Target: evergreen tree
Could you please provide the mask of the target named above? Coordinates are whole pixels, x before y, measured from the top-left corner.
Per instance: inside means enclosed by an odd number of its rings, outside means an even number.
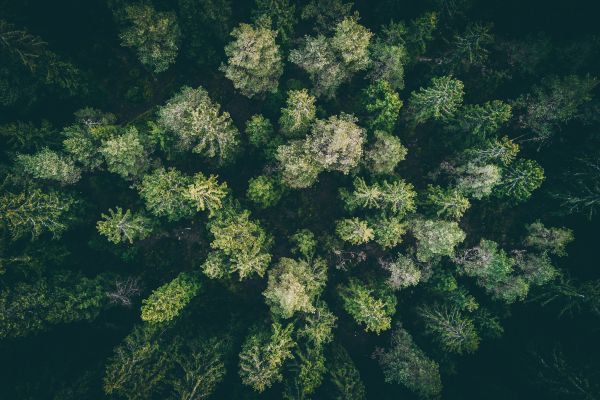
[[[412,91],[409,103],[409,107],[414,119],[418,123],[422,123],[432,118],[436,120],[444,120],[453,117],[461,105],[463,100],[463,88],[464,86],[462,82],[449,76],[431,78],[430,87],[424,88],[420,88],[418,92]]]
[[[109,209],[108,214],[101,214],[102,220],[98,221],[96,225],[99,233],[107,238],[111,242],[118,244],[127,241],[131,244],[136,240],[141,240],[146,238],[151,233],[152,229],[150,221],[142,215],[133,213],[128,209],[123,213],[122,208],[116,206],[116,211]]]
[[[365,284],[353,278],[352,277],[346,285],[339,287],[339,294],[342,300],[344,310],[354,318],[356,322],[363,325],[366,332],[374,332],[378,334],[383,331],[388,330],[391,326],[391,317],[395,314],[397,301],[393,293],[389,292],[387,288],[380,285],[376,288],[372,288]]]
[[[194,275],[186,273],[180,273],[176,278],[164,285],[154,290],[150,296],[142,301],[141,316],[142,320],[153,323],[157,323],[170,321],[179,315],[187,305],[198,293],[201,287],[197,277]]]

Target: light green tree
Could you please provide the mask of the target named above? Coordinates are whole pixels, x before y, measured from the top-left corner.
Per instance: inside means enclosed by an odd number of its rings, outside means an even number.
[[[241,23],[238,27],[234,28],[230,35],[235,39],[225,47],[225,53],[227,57],[227,64],[223,64],[220,69],[224,72],[226,77],[231,80],[235,88],[249,98],[269,92],[276,92],[279,79],[283,72],[283,65],[279,48],[275,41],[276,32],[272,31],[269,27],[259,25],[255,27],[249,24]]]
[[[412,91],[409,103],[409,107],[416,123],[422,123],[432,118],[436,120],[444,120],[453,117],[461,105],[463,100],[464,91],[463,90],[464,86],[462,82],[449,76],[433,77],[428,88],[420,88],[419,91]]]
[[[149,67],[156,73],[162,72],[168,69],[170,65],[174,63],[178,53],[180,38],[180,32],[175,14],[171,12],[157,12],[151,5],[145,4],[134,4],[125,7],[125,16],[129,25],[120,35],[122,45],[126,47],[134,47],[141,63]]]
[[[292,338],[293,324],[289,324],[285,328],[276,322],[272,324],[270,332],[266,330],[256,330],[247,337],[243,345],[239,355],[240,361],[240,369],[239,371],[242,383],[249,386],[256,391],[261,392],[270,387],[275,383],[281,381],[283,377],[281,371],[284,364],[287,359],[293,358],[292,351],[295,345]]]
[[[59,238],[73,220],[72,211],[77,202],[73,197],[58,192],[52,191],[46,193],[38,189],[34,189],[15,194],[8,191],[0,197],[0,226],[4,225],[10,233],[13,239],[18,239],[29,233],[34,240],[44,233],[50,233],[55,238]]]
[[[287,258],[281,258],[276,266],[269,271],[269,276],[267,288],[263,293],[267,303],[274,314],[282,318],[289,318],[293,316],[295,312],[313,313],[317,310],[314,305],[315,299],[321,292],[325,285],[327,277],[327,265],[323,259],[316,259],[310,262],[302,260],[295,260]]]
[[[208,210],[210,217],[212,215],[223,207],[223,199],[227,196],[228,192],[227,184],[224,182],[219,184],[215,175],[206,176],[202,173],[198,172],[192,178],[183,196],[196,206],[197,211],[203,211]]]
[[[547,227],[539,221],[537,221],[525,227],[527,228],[527,235],[524,242],[525,245],[543,251],[547,251],[552,254],[559,256],[565,256],[566,254],[565,247],[574,240],[574,235],[572,230],[567,228],[557,228]]]
[[[204,273],[211,278],[222,278],[230,274],[237,272],[241,281],[255,274],[263,277],[271,260],[271,256],[268,252],[272,240],[257,222],[250,219],[250,215],[248,211],[237,212],[229,210],[224,210],[209,223],[209,229],[214,238],[211,244],[212,251],[203,265]]]
[[[194,205],[189,197],[189,187],[191,183],[191,179],[177,170],[172,168],[167,170],[163,168],[158,168],[151,173],[143,177],[139,190],[140,195],[146,204],[146,208],[154,215],[160,217],[165,217],[171,221],[176,221],[193,215],[194,211]]]
[[[456,187],[459,192],[464,195],[476,199],[481,199],[490,195],[496,186],[501,182],[502,174],[501,169],[497,166],[493,164],[487,164],[481,165],[469,162],[464,165],[459,166],[453,171],[456,181]]]
[[[322,170],[322,168],[312,155],[309,145],[306,141],[296,140],[286,145],[279,146],[277,149],[276,158],[281,169],[282,181],[285,185],[291,188],[298,189],[306,188],[312,186],[317,180],[319,174]]]
[[[501,181],[495,189],[496,195],[503,198],[507,198],[516,203],[525,201],[531,197],[532,193],[541,186],[545,178],[544,171],[540,165],[536,161],[532,160],[519,159],[506,168],[503,172]]]
[[[280,200],[283,194],[283,191],[279,183],[275,178],[264,175],[249,179],[248,188],[246,194],[249,199],[260,208],[263,209],[273,206]]]
[[[402,144],[399,138],[382,131],[374,131],[375,141],[366,149],[364,157],[366,166],[370,172],[377,175],[392,174],[398,164],[406,158],[408,151]]]
[[[416,256],[418,260],[423,262],[428,261],[438,256],[453,256],[455,246],[464,241],[466,235],[460,228],[456,222],[452,221],[415,219],[411,226],[411,230],[417,241],[417,251]]]
[[[125,178],[137,177],[147,169],[149,162],[148,156],[139,133],[135,127],[129,127],[122,135],[114,136],[104,141],[99,150],[105,160],[108,171],[115,173]]]
[[[107,214],[101,214],[102,220],[98,221],[96,225],[98,232],[105,237],[111,242],[117,244],[127,241],[131,244],[136,240],[142,240],[149,236],[152,230],[151,224],[149,220],[140,214],[132,213],[129,209],[124,212],[121,207],[116,207],[116,211],[109,209]]]
[[[373,34],[366,28],[358,23],[357,17],[346,17],[336,25],[334,35],[331,40],[331,45],[341,61],[344,69],[352,73],[366,69],[369,65],[370,61],[369,56],[369,44]]]
[[[71,159],[47,148],[43,148],[40,152],[30,155],[21,154],[17,155],[16,164],[22,171],[36,179],[55,181],[63,185],[75,184],[81,178],[81,170],[75,165]]]
[[[374,332],[378,334],[383,331],[388,330],[391,326],[391,317],[395,314],[397,301],[393,293],[386,287],[380,285],[374,289],[356,279],[351,278],[347,284],[339,287],[338,292],[342,300],[344,310],[354,318],[357,323],[365,325],[365,332]]]
[[[313,126],[312,133],[308,140],[309,149],[315,160],[323,169],[331,171],[338,171],[347,174],[358,165],[363,154],[363,145],[366,135],[364,130],[356,124],[357,120],[354,116],[342,113],[340,116],[333,116],[325,120],[317,120]]]
[[[177,138],[177,147],[182,150],[192,150],[192,152],[201,154],[210,159],[215,159],[218,164],[225,164],[231,161],[236,154],[239,144],[239,133],[228,112],[220,112],[220,106],[211,100],[206,90],[201,87],[194,89],[184,86],[181,91],[172,97],[165,106],[161,107],[158,112],[158,122],[161,127],[175,134]]]
[[[473,134],[482,139],[491,138],[512,116],[512,106],[499,100],[493,100],[480,105],[466,105],[459,110],[453,123],[456,129]]]
[[[178,316],[189,303],[198,293],[201,287],[200,283],[197,276],[193,274],[182,272],[176,278],[154,290],[150,296],[142,301],[141,314],[142,320],[152,323],[157,323],[170,321]]]
[[[452,307],[435,305],[433,306],[421,306],[418,310],[420,316],[424,321],[427,333],[433,337],[442,347],[446,351],[459,354],[468,353],[472,353],[477,350],[480,340],[472,320],[464,316],[456,306]]]
[[[426,191],[425,205],[430,208],[435,215],[439,218],[454,220],[460,220],[464,214],[470,207],[470,201],[463,195],[459,189],[455,188],[447,188],[445,189],[439,186],[434,186],[430,185]]]
[[[366,221],[355,218],[350,219],[343,219],[336,222],[336,234],[343,240],[355,245],[358,245],[366,243],[374,239],[375,233],[373,229],[369,227]]]
[[[315,119],[316,115],[315,97],[309,94],[305,88],[300,90],[290,90],[287,94],[286,107],[281,109],[281,115],[279,119],[280,130],[284,135],[292,137],[301,136],[308,132],[312,123]]]
[[[384,214],[380,214],[369,223],[373,227],[375,242],[377,243],[384,249],[389,249],[395,247],[401,243],[403,239],[403,235],[406,233],[407,225],[399,216],[387,216]]]

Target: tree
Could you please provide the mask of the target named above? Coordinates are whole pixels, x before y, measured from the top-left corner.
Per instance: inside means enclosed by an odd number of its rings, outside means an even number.
[[[269,119],[260,114],[255,114],[246,123],[245,132],[247,136],[249,143],[253,146],[257,148],[268,146],[273,139],[274,133],[273,125]]]
[[[452,221],[432,220],[417,219],[412,223],[411,230],[417,241],[417,251],[416,256],[418,260],[423,262],[428,261],[437,256],[452,256],[456,245],[464,241],[466,235],[460,228],[457,223]]]
[[[511,303],[517,300],[525,298],[529,290],[529,285],[523,277],[516,274],[514,269],[515,265],[515,260],[509,256],[504,250],[498,248],[497,243],[482,238],[479,245],[464,251],[455,258],[455,262],[459,265],[459,273],[476,278],[477,284],[482,287],[496,299]]]
[[[247,197],[259,208],[264,209],[275,205],[281,198],[283,194],[283,191],[276,179],[263,175],[261,175],[255,178],[251,178],[248,183],[248,189],[246,193]]]
[[[110,281],[105,274],[100,274],[92,278],[88,278],[68,271],[53,271],[49,277],[41,276],[37,277],[34,282],[16,282],[10,287],[5,287],[0,290],[0,338],[17,338],[45,330],[55,325],[70,323],[76,321],[92,321],[108,306],[108,300],[106,292]]]
[[[125,11],[126,19],[130,25],[120,35],[122,46],[135,48],[139,59],[141,63],[149,67],[156,73],[162,72],[168,69],[170,65],[174,63],[177,56],[180,40],[180,32],[175,14],[171,12],[157,12],[151,5],[145,4],[130,5],[125,7]]]
[[[123,213],[122,207],[117,207],[115,212],[112,208],[108,210],[109,214],[101,214],[102,220],[98,221],[96,225],[98,232],[105,237],[111,242],[117,244],[127,241],[131,244],[136,240],[142,240],[150,235],[152,228],[149,220],[140,214],[133,213],[128,209]]]
[[[363,178],[356,178],[354,181],[354,192],[349,192],[343,189],[340,192],[341,196],[345,203],[347,208],[351,211],[357,208],[370,208],[390,211],[398,216],[403,216],[415,210],[415,200],[416,194],[414,190],[413,185],[402,180],[397,180],[390,182],[385,180],[381,183],[377,182],[369,186]]]
[[[422,274],[415,261],[412,257],[399,253],[396,258],[388,261],[380,260],[380,265],[391,274],[390,275],[387,281],[387,285],[394,290],[401,290],[418,284],[421,280]]]
[[[347,174],[358,165],[363,153],[363,144],[365,140],[365,131],[356,124],[357,120],[354,116],[342,113],[340,116],[333,116],[325,120],[317,120],[313,127],[308,146],[315,160],[323,169],[331,171],[338,171]]]
[[[352,73],[366,69],[370,63],[369,56],[369,44],[373,34],[366,28],[359,24],[357,18],[353,17],[346,17],[336,25],[334,35],[331,40],[331,46],[338,56],[346,70]]]
[[[465,196],[477,199],[481,199],[490,195],[497,186],[501,183],[502,175],[500,168],[496,165],[490,164],[479,165],[471,162],[469,162],[458,167],[453,171],[456,179],[456,187],[459,192]]]
[[[329,309],[326,303],[317,301],[315,305],[315,311],[304,316],[304,325],[299,329],[297,334],[298,338],[303,338],[316,347],[321,347],[333,341],[333,331],[336,326],[337,318]]]
[[[366,332],[374,332],[378,334],[383,331],[388,330],[391,326],[391,317],[395,314],[397,301],[395,296],[385,287],[381,285],[373,288],[353,278],[351,278],[347,284],[339,287],[338,292],[341,299],[344,310],[354,318],[357,323],[364,324]]]
[[[176,278],[154,290],[150,296],[142,301],[141,314],[142,320],[152,323],[168,322],[177,317],[188,304],[198,293],[201,287],[196,275],[181,272]]]
[[[291,351],[295,344],[292,338],[293,324],[289,324],[284,328],[276,322],[271,325],[271,331],[261,330],[256,330],[248,336],[243,345],[239,356],[240,360],[240,369],[239,371],[242,383],[251,387],[258,392],[262,392],[267,388],[271,387],[273,383],[281,381],[283,377],[281,373],[281,369],[285,361],[293,357]]]
[[[575,75],[570,75],[562,77],[553,76],[542,79],[541,84],[533,87],[531,92],[518,98],[513,106],[519,111],[518,120],[522,127],[532,132],[531,140],[543,143],[547,141],[559,131],[568,122],[579,117],[581,108],[592,100],[592,92],[599,82],[596,78],[588,76],[582,77]]]
[[[310,263],[306,261],[302,260],[297,261],[289,258],[281,258],[276,266],[269,271],[269,276],[267,288],[263,293],[267,304],[270,306],[272,313],[282,318],[291,318],[296,311],[307,313],[311,313],[315,312],[314,301],[324,287],[327,277],[327,266],[323,259],[316,259]]]
[[[462,82],[449,76],[433,77],[428,88],[420,88],[418,92],[412,91],[409,103],[409,107],[414,119],[418,123],[422,123],[432,118],[436,120],[445,120],[453,117],[462,104],[464,92],[463,91],[464,86]]]
[[[178,352],[177,354],[176,363],[182,371],[182,375],[175,378],[173,382],[173,390],[180,399],[185,400],[205,399],[210,397],[219,383],[224,379],[226,374],[225,355],[225,349],[227,345],[226,339],[212,337],[206,340],[204,338],[186,343],[186,351]]]
[[[545,178],[544,171],[536,161],[532,160],[519,159],[509,166],[503,173],[502,179],[494,191],[499,197],[508,198],[516,203],[522,202],[529,199],[533,191],[540,187]]]
[[[374,238],[374,230],[368,226],[367,222],[359,219],[360,218],[354,218],[350,219],[344,219],[336,222],[336,232],[341,239],[355,245],[363,244],[368,242]]]
[[[559,256],[565,256],[566,254],[565,247],[574,240],[574,235],[572,229],[562,228],[549,228],[545,226],[539,220],[525,227],[527,228],[527,235],[524,242],[525,245],[543,251],[547,251],[552,254]]]
[[[426,399],[439,397],[442,390],[442,386],[438,364],[432,360],[415,344],[411,335],[404,329],[400,325],[392,331],[390,347],[387,350],[379,349],[374,353],[382,369],[385,381],[389,383],[398,383],[403,385],[407,388],[421,397]]]
[[[430,207],[437,217],[453,220],[460,220],[465,212],[470,208],[470,201],[456,188],[451,188],[443,189],[442,187],[429,185],[426,194],[425,204]]]
[[[457,129],[475,135],[481,139],[486,139],[492,137],[500,128],[504,124],[512,118],[512,106],[499,100],[493,100],[480,105],[466,105],[459,110],[454,123]]]
[[[269,92],[277,92],[278,81],[283,72],[283,65],[279,48],[275,41],[276,32],[265,26],[258,26],[254,27],[248,24],[241,23],[238,27],[234,28],[230,35],[235,39],[225,47],[225,52],[228,58],[226,64],[222,64],[220,70],[224,72],[226,77],[231,80],[235,88],[249,98]]]
[[[463,34],[459,34],[455,35],[451,57],[453,64],[465,64],[467,67],[484,65],[487,60],[489,53],[488,47],[494,42],[494,37],[490,32],[492,26],[475,23],[468,26]]]
[[[477,350],[480,339],[476,331],[472,320],[462,315],[457,307],[440,306],[436,305],[432,306],[423,306],[419,308],[419,314],[424,321],[426,328],[426,332],[434,338],[442,347],[446,351],[459,354],[467,353],[471,353]]]
[[[191,149],[193,153],[198,153],[210,159],[215,159],[218,164],[222,165],[231,161],[236,154],[239,144],[239,133],[233,123],[228,112],[221,113],[219,105],[210,99],[207,91],[201,87],[195,89],[185,86],[164,105],[158,112],[158,122],[160,126],[176,135],[178,148],[185,151]]]
[[[31,235],[32,241],[44,233],[51,233],[53,238],[59,238],[73,219],[71,212],[77,203],[75,199],[68,195],[53,191],[46,193],[38,189],[32,189],[15,194],[8,191],[0,197],[0,226],[4,225],[11,234],[13,239],[18,239],[27,234]]]
[[[315,119],[316,115],[315,97],[309,94],[305,88],[301,90],[292,90],[288,91],[287,96],[286,107],[281,109],[281,115],[279,121],[280,129],[283,134],[293,137],[298,137],[303,135],[309,131],[311,125]]]
[[[139,190],[140,195],[144,200],[146,204],[146,208],[154,215],[160,217],[165,217],[171,221],[176,221],[193,215],[194,211],[194,205],[190,199],[188,189],[191,183],[191,179],[177,170],[172,168],[167,170],[163,168],[159,168],[151,173],[143,177]]]
[[[392,132],[399,114],[401,108],[403,104],[397,92],[395,92],[387,81],[383,80],[378,80],[365,89],[363,102],[368,115],[367,124],[369,128],[376,131],[381,130],[387,132]]]
[[[36,179],[50,180],[55,181],[63,185],[75,184],[81,178],[81,170],[75,166],[72,160],[62,155],[47,148],[43,148],[41,151],[33,155],[27,155],[21,154],[17,155],[16,163],[25,173]]]
[[[115,173],[126,179],[137,177],[147,169],[149,163],[148,156],[139,133],[135,127],[130,127],[121,135],[112,137],[102,142],[102,146],[99,150],[105,159],[108,171]]]
[[[309,36],[305,37],[300,48],[292,50],[289,55],[289,61],[307,72],[314,86],[313,90],[316,96],[334,97],[338,87],[348,79],[348,74],[337,58],[328,38],[322,35],[314,37]]]
[[[282,145],[277,148],[276,158],[280,165],[282,178],[282,182],[290,188],[299,189],[310,187],[317,181],[318,175],[323,169],[314,158],[309,147],[309,143],[305,141],[298,141],[292,141],[287,145]]]
[[[389,249],[395,247],[401,243],[403,239],[403,236],[406,232],[406,223],[403,222],[399,216],[393,216],[389,217],[382,214],[372,220],[371,224],[373,228],[375,238],[375,242],[379,244],[384,249]]]
[[[104,392],[108,395],[116,394],[132,400],[141,400],[152,396],[160,383],[165,380],[167,372],[172,364],[172,347],[161,342],[158,328],[153,324],[137,325],[130,334],[124,339],[123,343],[116,347],[106,366],[103,382]]]
[[[408,151],[397,137],[382,131],[374,131],[375,142],[370,146],[368,146],[364,156],[366,165],[370,172],[377,175],[393,174],[394,171],[399,162],[405,159]]]
[[[466,150],[464,154],[466,159],[477,165],[495,164],[501,167],[505,167],[511,164],[515,159],[520,150],[519,145],[515,143],[510,139],[505,136],[501,138],[489,140],[483,144]]]
[[[312,0],[304,6],[301,13],[301,17],[303,20],[314,19],[314,29],[319,32],[329,32],[345,17],[349,15],[353,6],[353,2],[343,2],[343,0]]]
[[[314,234],[310,230],[306,229],[299,230],[290,237],[290,242],[295,244],[291,251],[303,257],[307,260],[313,259],[317,249],[317,241]]]
[[[330,366],[327,368],[332,386],[332,399],[339,400],[366,400],[366,391],[358,370],[346,350],[340,344],[335,344],[332,349],[330,360]]]
[[[188,200],[196,206],[197,211],[203,211],[208,210],[210,216],[214,215],[219,210],[223,207],[223,201],[228,193],[228,188],[225,182],[219,184],[215,175],[211,175],[207,177],[200,172],[192,177],[189,185],[184,195]]]
[[[203,265],[204,273],[211,278],[221,278],[238,271],[240,281],[254,274],[262,277],[265,273],[271,259],[271,254],[268,253],[271,242],[270,238],[258,223],[250,219],[250,213],[246,211],[239,212],[230,210],[224,210],[209,223],[208,227],[214,238],[211,244],[212,251]]]
[[[389,44],[381,40],[377,40],[371,43],[370,51],[371,55],[371,67],[367,76],[374,82],[381,80],[386,81],[393,90],[400,90],[404,89],[404,65],[408,60],[407,54],[404,45]]]

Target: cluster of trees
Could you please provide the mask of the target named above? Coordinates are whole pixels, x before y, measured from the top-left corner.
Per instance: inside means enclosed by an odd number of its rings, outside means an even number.
[[[567,73],[541,68],[549,57],[541,44],[513,41],[495,35],[491,24],[471,20],[469,2],[436,1],[431,10],[411,18],[383,15],[363,19],[350,0],[257,0],[247,8],[226,0],[164,2],[112,0],[102,7],[110,15],[111,57],[136,71],[115,79],[126,86],[130,79],[151,91],[142,107],[132,107],[126,95],[118,106],[97,100],[99,68],[83,72],[31,32],[0,18],[0,110],[17,110],[31,121],[0,117],[0,350],[74,322],[114,326],[121,338],[108,355],[48,385],[63,387],[53,399],[95,398],[160,399],[248,398],[261,395],[289,399],[367,399],[376,384],[395,396],[401,388],[419,399],[438,399],[444,392],[444,378],[455,371],[462,356],[476,352],[483,342],[500,339],[512,304],[523,301],[553,309],[557,317],[600,314],[600,279],[571,272],[566,256],[581,214],[592,221],[600,204],[600,167],[597,137],[587,131],[597,127],[597,80],[589,56]],[[68,100],[63,119],[36,108],[54,94]],[[379,366],[384,382],[363,381],[364,369]],[[11,398],[18,398],[19,382]]]

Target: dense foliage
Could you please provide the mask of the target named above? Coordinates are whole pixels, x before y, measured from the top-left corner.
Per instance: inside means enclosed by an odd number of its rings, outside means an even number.
[[[535,1],[431,0],[424,1],[278,0],[178,0],[0,1],[0,352],[4,367],[0,379],[0,399],[152,399],[509,399],[590,400],[599,398],[600,274],[596,267],[600,200],[600,41],[591,7]]]

